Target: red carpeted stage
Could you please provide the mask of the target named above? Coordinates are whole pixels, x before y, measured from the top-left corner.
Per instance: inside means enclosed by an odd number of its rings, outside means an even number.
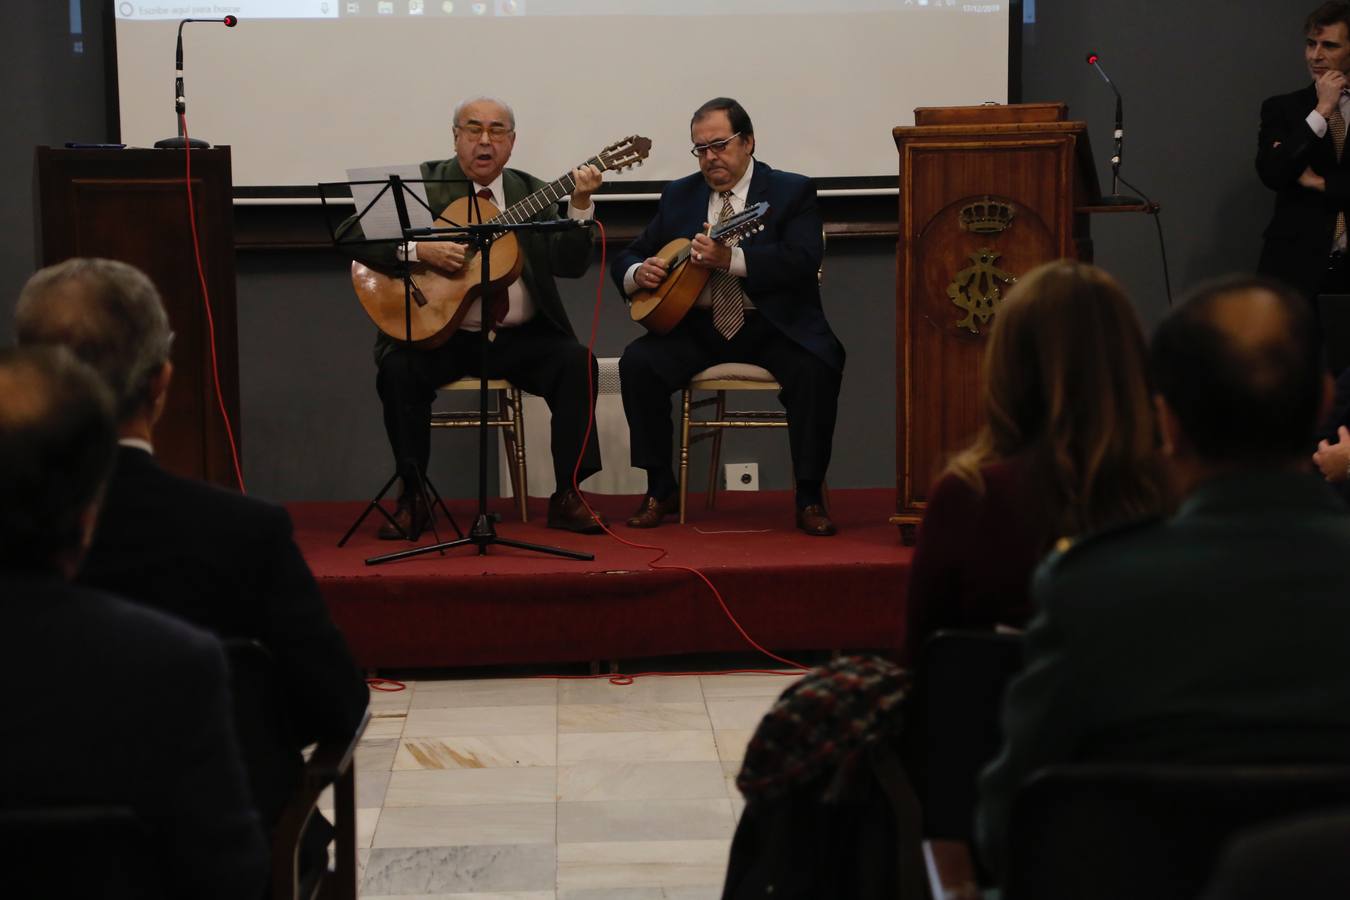
[[[510,500],[494,499],[490,507],[504,515],[497,532],[504,537],[595,553],[593,562],[580,562],[494,545],[481,557],[472,546],[369,568],[364,559],[410,545],[375,540],[378,514],[371,515],[344,549],[334,545],[363,506],[357,503],[301,503],[289,505],[300,546],[317,578],[332,614],[362,665],[368,668],[439,667],[608,660],[749,649],[703,582],[687,571],[648,569],[655,552],[627,547],[607,535],[579,536],[544,528],[545,501],[532,501],[530,524],[521,524]],[[628,529],[621,522],[637,506],[637,498],[592,495],[589,499],[624,539],[654,544],[671,551],[661,563],[699,567],[721,592],[732,612],[755,639],[772,651],[895,647],[902,637],[904,601],[910,553],[886,518],[894,509],[893,489],[831,490],[831,513],[841,532],[833,538],[810,538],[793,528],[791,496],[784,492],[719,494],[717,510],[705,511],[702,495],[691,496],[689,522],[648,531]],[[463,529],[471,524],[477,503],[457,500],[449,505]]]

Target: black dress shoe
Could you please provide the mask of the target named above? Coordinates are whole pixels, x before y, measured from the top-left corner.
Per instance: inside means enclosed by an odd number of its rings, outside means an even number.
[[[591,515],[579,494],[571,488],[554,493],[550,498],[547,519],[547,527],[585,534],[600,533],[603,529],[604,519],[599,514]]]
[[[429,524],[429,511],[420,495],[411,495],[399,498],[393,517],[394,521],[393,525],[387,521],[381,525],[377,533],[378,538],[382,540],[403,540],[416,541]]]
[[[659,526],[665,515],[677,515],[679,511],[679,502],[678,493],[672,493],[663,500],[658,500],[649,495],[644,497],[636,513],[627,520],[626,524],[632,528],[653,528]]]
[[[831,536],[837,533],[836,527],[822,504],[811,504],[797,511],[796,518],[796,526],[808,535],[817,536]]]

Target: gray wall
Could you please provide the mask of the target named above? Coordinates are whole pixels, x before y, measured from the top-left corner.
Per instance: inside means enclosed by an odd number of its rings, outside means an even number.
[[[1023,100],[1066,100],[1074,117],[1087,120],[1106,188],[1113,100],[1109,89],[1082,59],[1093,47],[1127,98],[1125,177],[1162,204],[1174,293],[1203,277],[1253,266],[1271,200],[1252,170],[1258,105],[1266,94],[1295,89],[1306,79],[1300,57],[1302,7],[1282,0],[1202,0],[1186,3],[1039,0],[1037,24],[1024,28]],[[377,488],[388,467],[370,360],[371,329],[353,299],[340,263],[327,252],[251,251],[238,256],[242,425],[245,471],[251,492],[280,500],[355,498]],[[96,2],[85,2],[86,46],[83,56],[72,55],[67,4],[20,4],[10,11],[3,56],[4,164],[14,175],[0,218],[8,238],[0,252],[0,296],[12,297],[32,267],[31,157],[33,144],[105,139],[104,78]],[[889,486],[894,483],[894,241],[838,238],[829,244],[824,291],[827,311],[849,354],[830,482],[837,487]],[[1141,215],[1100,216],[1093,224],[1098,262],[1124,280],[1147,323],[1154,323],[1167,308],[1154,222]],[[785,438],[781,434],[734,435],[724,452],[724,461],[759,461],[764,487],[785,487],[790,480]],[[472,438],[438,434],[434,478],[447,495],[472,494]],[[596,355],[616,356],[636,332],[607,283]],[[561,283],[577,331],[588,332],[595,295],[595,272],[579,282]],[[0,343],[10,340],[8,301],[0,318]],[[761,153],[772,164],[772,147]]]

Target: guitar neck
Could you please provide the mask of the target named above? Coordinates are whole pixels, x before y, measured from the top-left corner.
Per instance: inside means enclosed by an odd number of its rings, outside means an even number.
[[[555,205],[575,189],[575,182],[570,171],[559,178],[532,193],[503,211],[491,221],[512,225],[519,224],[531,219],[542,210]],[[585,161],[581,166],[594,165],[602,172],[606,171],[607,167],[603,160],[598,156]]]

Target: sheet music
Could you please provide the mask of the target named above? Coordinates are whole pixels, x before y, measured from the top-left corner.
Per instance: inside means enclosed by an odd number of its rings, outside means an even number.
[[[397,175],[405,181],[406,188],[423,202],[404,196],[411,227],[431,227],[433,217],[426,207],[427,198],[424,184],[412,182],[423,177],[419,166],[415,164],[346,169],[348,181],[378,181],[386,183],[390,175]],[[361,223],[364,236],[368,239],[402,239],[403,235],[392,191],[386,191],[365,215]],[[352,184],[351,189],[357,212],[361,211],[383,188],[385,184]]]

